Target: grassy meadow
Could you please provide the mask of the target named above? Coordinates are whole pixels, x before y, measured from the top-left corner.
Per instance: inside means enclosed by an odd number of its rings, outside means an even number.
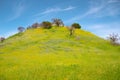
[[[0,43],[0,80],[120,80],[120,46],[114,46],[112,45],[107,41],[87,31],[76,29],[73,36],[69,36],[69,32],[67,28],[63,27],[54,27],[51,29],[40,29],[42,28],[32,29],[26,30],[25,32],[16,34],[8,38],[2,43]]]

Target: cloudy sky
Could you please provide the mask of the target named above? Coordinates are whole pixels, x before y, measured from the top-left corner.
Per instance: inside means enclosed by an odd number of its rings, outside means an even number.
[[[17,32],[17,27],[21,26],[26,27],[34,23],[35,22],[47,21],[51,21],[52,18],[58,18],[62,19],[65,24],[65,25],[70,26],[71,24],[75,22],[79,23],[82,27],[82,29],[84,29],[93,33],[99,36],[104,38],[107,37],[108,34],[112,33],[116,33],[120,34],[120,0],[0,0],[0,36],[7,37]]]

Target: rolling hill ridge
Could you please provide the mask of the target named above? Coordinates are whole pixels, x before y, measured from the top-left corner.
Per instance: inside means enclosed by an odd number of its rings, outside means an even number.
[[[40,28],[34,29],[29,29],[21,33],[18,33],[8,38],[2,43],[0,43],[0,80],[52,80],[102,80],[118,80],[120,77],[120,50],[120,46],[114,46],[109,43],[109,41],[103,39],[87,31],[79,29],[75,29],[74,34],[70,37],[68,29],[65,27],[53,27],[50,29],[44,29]]]

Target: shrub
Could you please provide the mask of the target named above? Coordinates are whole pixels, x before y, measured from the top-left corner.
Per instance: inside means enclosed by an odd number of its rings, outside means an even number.
[[[29,25],[27,28],[28,31],[28,29],[32,29],[31,25],[30,27]]]
[[[41,25],[42,27],[42,28],[46,29],[50,29],[52,26],[51,22],[47,21],[43,21]]]
[[[35,22],[37,23],[32,24],[31,28],[38,28],[40,26],[39,23]]]
[[[26,29],[23,27],[18,27],[18,31],[21,32],[22,32]]]
[[[77,23],[73,23],[72,26],[73,28],[77,29],[81,29],[81,26]]]
[[[2,42],[6,39],[4,37],[0,37],[0,42]]]

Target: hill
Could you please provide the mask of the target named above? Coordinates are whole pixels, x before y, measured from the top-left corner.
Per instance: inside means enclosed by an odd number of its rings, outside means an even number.
[[[0,43],[0,80],[119,80],[120,78],[120,46],[114,46],[109,44],[109,42],[89,32],[83,30],[77,29],[75,31],[73,36],[69,36],[69,32],[67,28],[63,27],[56,28],[54,27],[51,29],[43,29],[39,28],[35,29],[29,29],[22,33],[18,33],[12,36],[7,39],[2,43]]]

